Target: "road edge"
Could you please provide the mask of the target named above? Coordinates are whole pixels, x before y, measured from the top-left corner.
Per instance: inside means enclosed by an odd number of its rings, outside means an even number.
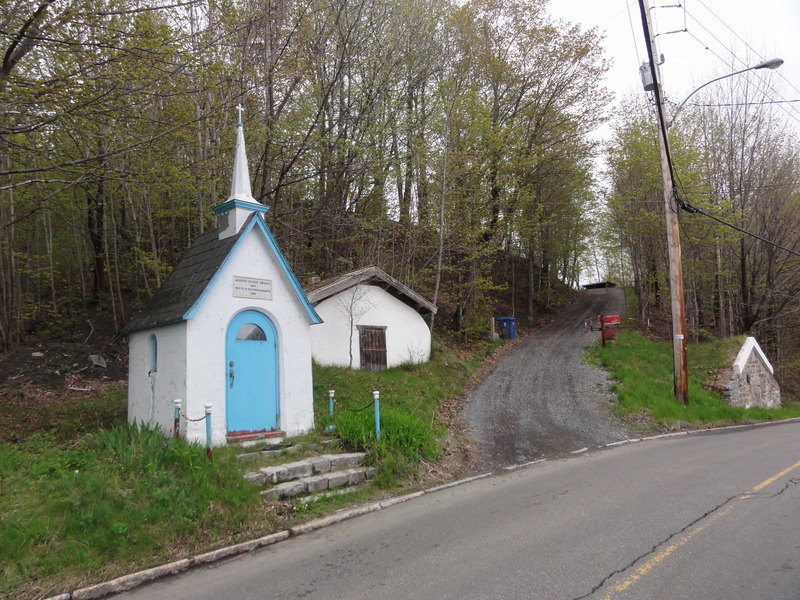
[[[192,568],[208,565],[226,559],[253,552],[258,549],[344,521],[351,519],[423,496],[492,476],[491,471],[430,488],[378,501],[365,505],[351,508],[309,521],[282,531],[255,539],[222,548],[118,577],[108,581],[95,584],[47,598],[44,600],[98,600],[113,594],[123,593],[165,577],[182,573]]]
[[[136,572],[107,581],[46,598],[45,600],[99,600],[113,594],[122,593],[171,575],[175,575],[196,567],[208,565],[226,559],[253,552],[261,548],[326,527],[423,496],[493,476],[491,471],[433,487],[347,509],[297,525],[286,530],[251,540]],[[643,442],[694,435],[720,433],[733,430],[754,428],[800,422],[800,417],[780,420],[724,427],[682,431],[627,439],[609,443],[597,448],[601,449]],[[512,471],[544,463],[546,458],[504,467],[504,471]],[[588,449],[582,449],[571,454],[576,455],[585,453]]]

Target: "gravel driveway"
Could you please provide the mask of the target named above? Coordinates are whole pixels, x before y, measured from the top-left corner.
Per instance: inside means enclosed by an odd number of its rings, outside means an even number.
[[[583,347],[599,342],[600,332],[587,330],[584,326],[584,319],[601,314],[625,314],[624,291],[618,287],[584,291],[574,303],[553,322],[519,340],[497,367],[466,400],[463,416],[468,423],[471,435],[481,446],[480,466],[484,469],[492,469],[548,457],[554,457],[624,439],[628,436],[624,427],[613,419],[610,409],[609,379],[603,370],[587,365],[583,360]]]

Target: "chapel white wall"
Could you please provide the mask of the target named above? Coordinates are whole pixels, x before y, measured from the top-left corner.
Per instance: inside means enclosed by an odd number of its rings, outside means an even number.
[[[129,338],[128,421],[153,426],[160,426],[165,433],[169,433],[174,423],[174,399],[186,400],[187,396],[186,383],[187,363],[186,340],[186,323],[179,323],[132,333]],[[157,339],[157,370],[152,372],[152,335]]]

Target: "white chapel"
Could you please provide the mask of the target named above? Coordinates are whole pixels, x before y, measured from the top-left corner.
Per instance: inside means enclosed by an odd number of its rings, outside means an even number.
[[[239,119],[230,197],[214,210],[218,217],[218,228],[199,236],[141,313],[122,329],[129,338],[128,422],[145,423],[169,431],[173,426],[176,399],[180,400],[181,435],[200,443],[206,440],[205,405],[211,405],[212,444],[216,446],[235,441],[302,434],[313,427],[311,326],[323,322],[304,293],[263,218],[268,208],[252,197],[242,123]]]

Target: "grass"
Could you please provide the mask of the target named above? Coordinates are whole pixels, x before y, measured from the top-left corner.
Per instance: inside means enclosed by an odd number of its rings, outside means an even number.
[[[418,364],[410,363],[381,372],[355,371],[338,367],[314,366],[315,415],[318,426],[323,430],[331,426],[335,427],[337,435],[350,449],[368,452],[368,459],[381,468],[377,480],[382,487],[395,487],[400,479],[412,475],[421,460],[435,461],[439,457],[447,431],[438,416],[443,403],[462,394],[468,379],[498,345],[488,345],[466,360],[442,344],[434,343],[430,362]],[[380,391],[381,438],[377,440],[374,415],[373,391]],[[333,417],[329,413],[328,389],[336,391]]]
[[[621,330],[616,341],[607,345],[606,350],[596,346],[588,350],[590,357],[611,373],[616,382],[613,389],[619,398],[614,408],[615,413],[644,432],[679,429],[687,424],[697,427],[712,427],[775,420],[800,416],[800,403],[785,401],[782,409],[741,408],[728,405],[720,393],[708,389],[706,385],[720,366],[731,366],[734,357],[744,340],[743,336],[687,346],[687,360],[689,367],[689,404],[685,406],[675,401],[673,390],[672,346],[669,342],[651,342],[636,332]]]
[[[21,444],[0,447],[0,478],[3,482],[0,510],[0,558],[1,569],[0,597],[33,597],[38,593],[57,593],[142,566],[171,559],[176,548],[200,548],[209,540],[231,540],[252,535],[258,528],[270,525],[259,521],[262,510],[256,489],[245,482],[233,461],[208,462],[204,447],[173,440],[166,441],[160,430],[120,425],[111,430],[99,430],[68,443],[53,443],[52,435],[33,436]]]
[[[235,448],[215,448],[215,462],[208,462],[204,447],[166,438],[160,430],[126,425],[124,417],[124,395],[114,389],[105,397],[84,402],[68,401],[57,408],[60,428],[40,417],[41,407],[15,402],[17,428],[0,446],[0,598],[34,599],[58,594],[144,568],[285,529],[292,524],[330,512],[349,503],[367,500],[378,488],[395,487],[401,478],[413,476],[418,462],[437,458],[446,432],[437,415],[441,404],[461,394],[468,378],[495,346],[488,346],[466,358],[437,343],[431,362],[421,365],[406,365],[380,373],[315,367],[315,406],[318,430],[307,437],[316,440],[332,422],[327,415],[327,389],[336,389],[336,398],[351,407],[370,403],[373,390],[381,390],[382,429],[380,443],[374,439],[374,417],[371,410],[355,413],[339,410],[333,416],[339,435],[350,448],[367,449],[371,461],[381,467],[375,484],[351,494],[325,496],[316,500],[268,505],[261,500],[257,489],[241,477],[253,465],[234,460]]]
[[[314,365],[314,401],[317,429],[308,439],[320,438],[332,424],[348,449],[366,450],[370,461],[380,468],[375,485],[344,496],[330,496],[269,506],[261,501],[256,487],[246,483],[241,474],[252,466],[232,459],[237,449],[215,448],[215,463],[207,462],[204,447],[166,439],[160,431],[124,424],[124,395],[114,389],[104,399],[64,404],[61,428],[25,412],[25,403],[14,404],[19,425],[0,445],[0,598],[34,599],[56,594],[143,568],[264,535],[370,497],[379,488],[392,488],[414,477],[420,461],[433,461],[439,456],[447,433],[441,417],[451,400],[463,394],[467,381],[497,346],[488,344],[465,356],[436,342],[430,363],[410,364],[377,373]],[[719,365],[729,364],[742,339],[690,345],[688,351],[690,370],[690,406],[677,405],[672,394],[671,344],[650,342],[638,334],[623,330],[606,349],[590,348],[589,354],[612,373],[619,398],[614,411],[629,422],[638,423],[644,431],[732,424],[800,416],[800,405],[793,402],[778,410],[733,408],[702,385]],[[372,391],[381,391],[381,440],[375,439]],[[328,392],[334,388],[337,404],[332,419],[328,413]],[[369,406],[359,413],[343,409]],[[97,417],[81,420],[86,413]]]

